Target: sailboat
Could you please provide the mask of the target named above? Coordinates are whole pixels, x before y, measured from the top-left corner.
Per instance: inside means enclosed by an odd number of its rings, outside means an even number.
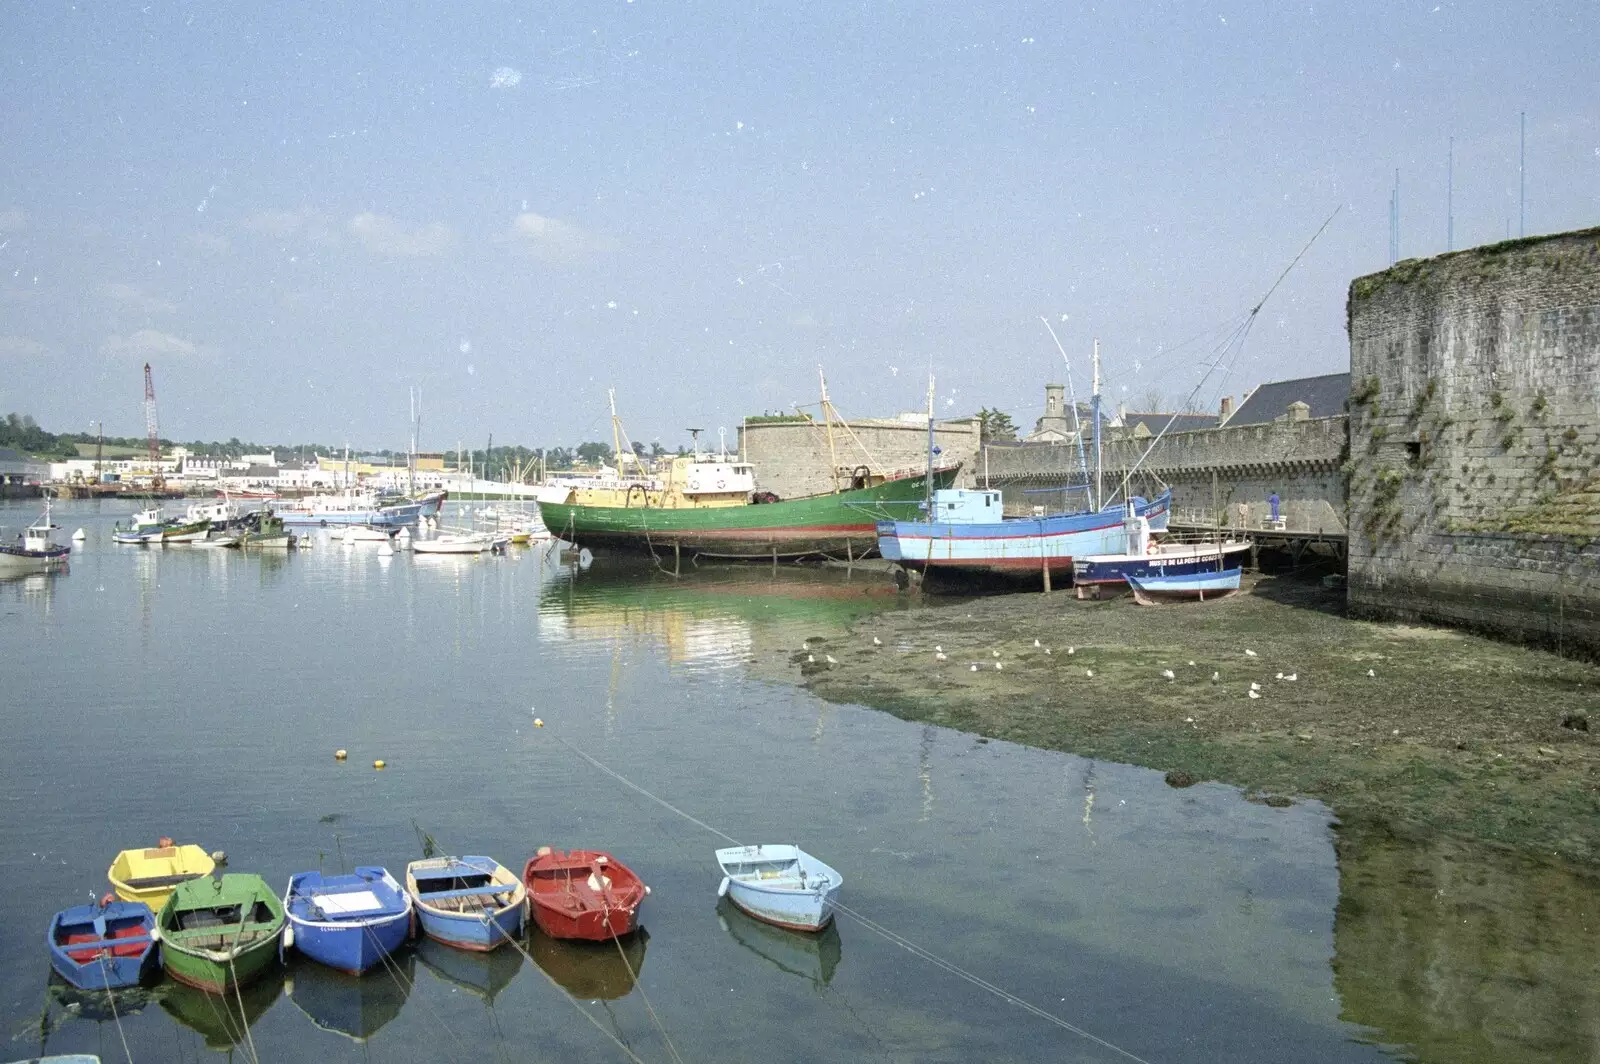
[[[708,557],[762,561],[834,555],[864,557],[874,549],[878,516],[897,506],[914,507],[928,487],[921,470],[893,474],[860,466],[831,491],[786,500],[758,489],[755,466],[728,455],[724,446],[716,453],[701,453],[695,429],[693,453],[672,458],[655,487],[627,468],[638,463],[616,416],[613,399],[613,425],[618,463],[615,480],[540,495],[539,508],[544,524],[556,537],[590,547],[609,547],[653,553],[664,550]],[[959,466],[930,469],[928,476],[941,489],[953,482]],[[830,441],[834,413],[823,379],[822,408]]]
[[[1135,496],[1115,505],[1101,495],[1098,470],[1101,430],[1098,343],[1094,355],[1093,427],[1097,460],[1097,473],[1091,483],[1079,433],[1079,453],[1084,483],[1079,487],[1090,495],[1090,507],[1079,512],[1036,513],[1026,517],[1005,517],[1000,492],[991,488],[934,490],[924,502],[924,516],[915,520],[884,520],[877,524],[878,548],[885,559],[928,576],[1042,581],[1047,590],[1055,579],[1071,579],[1075,557],[1121,549],[1125,542],[1124,517],[1128,509],[1154,531],[1164,531],[1170,518],[1171,489],[1152,499]],[[930,457],[932,453],[933,382],[930,375],[929,397]]]

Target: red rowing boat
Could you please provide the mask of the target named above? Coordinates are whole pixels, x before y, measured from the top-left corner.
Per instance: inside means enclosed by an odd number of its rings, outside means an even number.
[[[524,878],[535,923],[547,934],[556,938],[602,941],[628,934],[636,929],[638,909],[650,890],[636,874],[608,853],[588,850],[557,851],[542,846],[525,866]]]

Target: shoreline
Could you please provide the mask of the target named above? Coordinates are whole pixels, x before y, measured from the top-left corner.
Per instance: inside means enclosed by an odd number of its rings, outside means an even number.
[[[1600,667],[1448,629],[1347,619],[1338,592],[1270,575],[1250,579],[1241,594],[1213,603],[1140,608],[1128,597],[1079,602],[1069,591],[951,600],[862,618],[844,639],[818,636],[789,656],[801,685],[828,701],[870,706],[898,717],[1084,757],[1109,759],[1162,771],[1173,787],[1211,780],[1240,787],[1248,799],[1278,805],[1309,797],[1327,804],[1346,827],[1469,841],[1600,867],[1600,736],[1591,734],[1588,710],[1600,688]]]

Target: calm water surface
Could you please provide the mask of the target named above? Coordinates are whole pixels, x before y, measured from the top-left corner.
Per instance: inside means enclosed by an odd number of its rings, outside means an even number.
[[[1114,1061],[1127,1058],[990,996],[848,919],[818,938],[773,931],[717,904],[716,837],[619,785],[574,755],[571,746],[741,841],[799,842],[844,872],[848,905],[984,978],[1148,1061],[1381,1061],[1383,1035],[1344,1019],[1332,963],[1339,882],[1326,809],[1308,803],[1274,811],[1219,785],[1172,791],[1150,771],[1022,748],[822,702],[785,682],[781,657],[809,636],[837,637],[865,612],[907,607],[874,576],[756,569],[701,571],[678,583],[603,558],[582,572],[539,550],[488,558],[408,557],[325,542],[293,556],[112,545],[110,509],[79,502],[58,509],[60,523],[89,532],[68,573],[0,582],[0,648],[6,735],[0,746],[0,956],[9,1056],[85,1050],[124,1060],[117,1022],[101,999],[77,1000],[50,987],[42,934],[52,911],[101,894],[114,852],[167,835],[228,851],[231,870],[258,872],[278,886],[294,871],[375,863],[400,871],[428,833],[445,852],[492,854],[515,868],[541,844],[613,849],[655,888],[628,956],[531,938],[533,962],[506,948],[486,958],[426,945],[405,953],[399,972],[355,981],[300,963],[243,995],[250,1042],[262,1061],[627,1060],[607,1031],[646,1062],[671,1059],[647,1002],[684,1060]],[[134,1060],[197,1060],[225,1050],[248,1060],[239,1003],[161,987],[120,1003],[120,1028]],[[33,514],[12,503],[0,523],[20,526]]]

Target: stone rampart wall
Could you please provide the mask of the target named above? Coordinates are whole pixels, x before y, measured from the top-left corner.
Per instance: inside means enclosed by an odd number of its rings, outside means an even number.
[[[927,423],[866,419],[833,425],[831,458],[827,432],[821,422],[755,422],[743,424],[738,435],[741,456],[756,467],[758,486],[788,498],[834,490],[835,480],[832,471],[836,464],[845,478],[853,468],[864,465],[890,472],[922,471],[927,467]],[[960,484],[971,485],[973,461],[978,449],[978,427],[974,421],[938,422],[935,427],[935,445],[941,449],[940,464],[963,463]]]
[[[1343,534],[1345,530],[1345,501],[1341,464],[1345,457],[1346,417],[1341,416],[1169,434],[1151,446],[1148,440],[1107,440],[1102,453],[1103,479],[1108,494],[1133,469],[1134,492],[1149,494],[1159,481],[1173,488],[1175,519],[1181,523],[1243,528],[1263,528],[1269,515],[1269,498],[1275,491],[1280,497],[1280,512],[1288,530]],[[1077,448],[1070,445],[987,446],[989,481],[1001,488],[1008,512],[1024,513],[1034,506],[1059,507],[1069,495],[1045,490],[1081,480]],[[1092,473],[1093,451],[1085,451]],[[981,457],[977,469],[981,478],[984,466]]]
[[[1600,653],[1600,555],[1593,544],[1600,536],[1600,229],[1506,243],[1399,265],[1351,284],[1348,315],[1351,350],[1350,605],[1359,614],[1439,619],[1588,655]]]

